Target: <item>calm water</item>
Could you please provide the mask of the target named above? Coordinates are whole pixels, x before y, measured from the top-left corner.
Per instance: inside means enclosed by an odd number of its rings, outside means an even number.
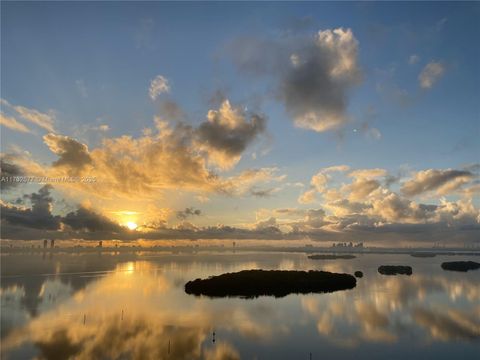
[[[395,359],[416,358],[455,359],[472,358],[480,355],[480,271],[461,273],[442,271],[439,263],[446,261],[476,259],[462,256],[438,256],[434,258],[414,258],[407,255],[360,255],[354,260],[308,260],[305,254],[287,253],[230,253],[170,254],[162,253],[112,254],[114,253],[2,255],[1,302],[1,343],[2,359],[111,359],[311,359]],[[186,295],[183,288],[187,281],[200,277],[253,268],[274,269],[320,269],[337,272],[364,271],[364,277],[358,280],[356,289],[328,294],[290,295],[283,298],[262,297],[251,300],[235,298],[213,299]],[[382,276],[376,272],[380,264],[404,264],[413,266],[414,276]]]

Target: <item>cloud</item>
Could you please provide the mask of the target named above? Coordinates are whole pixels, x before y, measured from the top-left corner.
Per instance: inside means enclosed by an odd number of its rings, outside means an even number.
[[[188,207],[184,209],[186,210],[178,211],[177,211],[176,215],[177,219],[184,220],[185,220],[190,217],[196,216],[200,216],[202,214],[201,210],[193,208],[194,207]]]
[[[280,87],[280,93],[288,112],[292,115],[297,126],[321,132],[337,128],[347,121],[346,110],[347,105],[346,100],[348,90],[360,81],[360,72],[357,62],[358,43],[350,29],[339,29],[319,31],[314,42],[308,50],[293,54],[291,70],[282,81]]]
[[[286,176],[277,174],[278,168],[247,169],[240,173],[229,177],[220,177],[208,166],[213,151],[211,147],[198,147],[198,129],[178,121],[173,128],[167,122],[156,119],[156,127],[145,132],[143,136],[136,138],[125,136],[102,139],[102,144],[98,147],[90,149],[84,144],[73,138],[64,135],[48,134],[44,136],[44,142],[59,158],[49,167],[43,166],[30,159],[16,159],[23,162],[31,175],[52,177],[79,176],[95,179],[94,183],[78,182],[59,183],[55,186],[74,193],[77,197],[106,199],[117,198],[133,199],[137,201],[153,201],[166,190],[179,189],[199,193],[203,195],[211,192],[231,196],[240,196],[247,195],[250,189],[258,184],[283,181]],[[242,125],[234,124],[233,134]],[[229,140],[222,140],[221,144],[227,145]],[[224,136],[230,136],[226,130]]]
[[[168,79],[161,75],[157,75],[152,81],[151,79],[149,90],[149,95],[152,100],[156,100],[159,95],[163,93],[169,93],[170,91],[170,87]]]
[[[310,188],[301,194],[298,200],[299,203],[304,204],[313,203],[316,199],[316,194],[325,192],[327,188],[328,183],[331,178],[331,173],[336,172],[344,172],[350,170],[349,166],[345,165],[335,165],[337,166],[332,166],[321,169],[317,174],[312,177],[310,184]]]
[[[11,231],[16,227],[22,227],[46,230],[56,230],[60,229],[60,216],[52,216],[52,207],[53,199],[50,194],[52,187],[48,185],[44,185],[37,193],[32,193],[23,197],[29,200],[33,204],[31,208],[16,206],[2,202],[1,203],[1,217],[3,225],[2,228],[2,237]],[[11,225],[13,229],[9,229]]]
[[[363,234],[370,234],[368,240],[373,241],[375,234],[389,234],[388,237],[399,236],[398,240],[415,239],[426,242],[434,232],[437,239],[450,240],[447,236],[453,236],[471,242],[480,230],[480,211],[474,206],[472,199],[475,189],[466,188],[460,191],[462,184],[472,184],[472,175],[465,170],[461,173],[444,170],[437,170],[436,176],[420,176],[421,184],[409,183],[401,189],[408,189],[412,194],[420,193],[427,189],[434,190],[442,194],[450,194],[456,191],[463,197],[459,200],[450,202],[443,199],[439,204],[430,204],[418,203],[404,196],[405,192],[396,193],[381,185],[389,180],[389,173],[383,169],[356,169],[347,174],[351,181],[334,187],[332,181],[325,182],[325,168],[314,176],[310,189],[303,193],[298,200],[303,204],[315,202],[317,194],[322,194],[324,201],[322,206],[327,212],[322,220],[323,224],[318,228],[303,229],[303,235],[311,238],[326,239],[328,233],[347,239],[354,234],[361,240]],[[285,224],[282,214],[276,213],[277,219]],[[290,223],[294,230],[299,228]],[[433,174],[426,169],[425,174]]]
[[[341,187],[342,193],[348,193],[348,199],[351,201],[360,201],[366,198],[373,192],[381,187],[381,183],[375,178],[382,177],[386,177],[388,174],[386,170],[378,168],[371,169],[358,169],[350,172],[347,176],[354,178],[352,182]]]
[[[64,216],[53,216],[51,199],[43,201],[33,194],[24,197],[32,203],[31,208],[14,204],[2,203],[3,236],[10,239],[60,238],[109,239],[234,239],[307,239],[331,241],[357,240],[382,241],[387,239],[429,241],[433,238],[472,242],[477,237],[480,227],[480,214],[471,199],[475,191],[476,167],[459,170],[446,169],[442,170],[429,169],[416,173],[401,185],[401,190],[397,193],[385,187],[391,177],[385,169],[351,169],[346,165],[336,165],[321,169],[311,178],[309,187],[299,198],[300,203],[310,203],[321,197],[324,201],[321,208],[273,212],[268,216],[259,218],[255,223],[232,226],[225,224],[197,226],[187,221],[189,217],[200,215],[200,210],[187,208],[176,215],[182,224],[168,224],[166,216],[155,219],[151,216],[135,231],[130,231],[103,214],[108,214],[102,202],[127,200],[152,205],[168,191],[179,193],[185,191],[204,197],[212,193],[227,196],[268,196],[282,188],[271,183],[284,181],[286,176],[276,167],[251,169],[227,176],[216,174],[212,168],[228,169],[236,164],[251,143],[265,131],[265,119],[259,115],[232,105],[225,99],[218,109],[209,111],[206,119],[197,127],[185,124],[176,104],[155,118],[155,125],[138,137],[126,136],[104,138],[100,146],[89,148],[79,140],[68,136],[51,133],[44,136],[44,142],[58,158],[51,166],[40,165],[25,154],[8,160],[2,167],[6,173],[26,172],[30,175],[59,176],[70,174],[95,177],[98,181],[94,184],[76,183],[55,184],[59,192],[84,200],[84,205]],[[432,192],[443,195],[456,193],[462,197],[458,201],[437,200],[430,204],[413,201],[407,197]],[[47,228],[35,227],[39,217],[39,208],[50,223]],[[339,176],[344,182],[334,183]],[[164,116],[173,122],[163,121]]]
[[[277,223],[276,218],[272,217],[268,219],[263,221],[258,221],[255,225],[254,227],[255,231],[264,233],[268,233],[281,234],[281,230],[279,228]]]
[[[427,170],[420,171],[413,175],[412,179],[407,181],[402,185],[401,190],[406,196],[415,196],[435,190],[439,195],[445,195],[458,189],[469,182],[474,178],[474,174],[469,171],[465,170],[445,169],[447,170],[435,169],[429,169]]]
[[[317,231],[329,223],[326,219],[326,212],[322,209],[309,209],[304,211],[304,215],[303,219],[299,221],[295,221],[288,224],[292,229],[293,234],[298,232],[307,234],[313,232]]]
[[[157,122],[157,128],[146,135],[138,138],[133,138],[129,136],[122,136],[114,138],[104,138],[101,146],[89,150],[86,145],[66,136],[50,134],[44,137],[46,143],[52,151],[60,157],[51,168],[46,169],[48,176],[59,176],[72,173],[85,176],[95,177],[97,181],[94,185],[78,183],[72,184],[59,184],[63,186],[73,186],[87,194],[103,197],[116,196],[140,199],[147,199],[155,193],[164,189],[185,189],[195,191],[222,191],[222,181],[206,167],[206,160],[192,148],[192,127],[182,124],[177,124],[173,129],[166,122]]]
[[[207,115],[207,121],[201,123],[196,132],[198,144],[202,150],[208,153],[209,161],[215,164],[222,169],[229,169],[239,161],[242,154],[250,143],[251,143],[261,134],[265,131],[266,125],[266,119],[264,116],[252,113],[247,121],[247,115],[239,108],[233,108],[228,100],[225,100],[218,110],[210,110]]]
[[[378,168],[373,168],[371,169],[361,169],[355,170],[349,173],[348,175],[349,177],[360,178],[375,178],[380,177],[387,176],[388,172],[384,169]]]
[[[445,68],[443,64],[435,61],[432,61],[426,65],[422,70],[418,77],[420,87],[424,89],[428,89],[432,88],[435,83],[443,76],[445,72]]]
[[[271,196],[277,191],[279,191],[279,188],[258,189],[254,187],[250,189],[250,194],[253,196],[261,198],[266,198]]]
[[[62,178],[66,176],[88,177],[95,180],[91,183],[79,182],[70,182],[56,183],[56,187],[77,200],[81,199],[91,202],[121,198],[152,203],[167,190],[183,190],[203,195],[213,192],[229,196],[251,195],[248,190],[253,189],[254,195],[261,195],[253,188],[258,184],[282,180],[274,168],[248,169],[239,174],[228,177],[221,177],[214,171],[220,169],[230,169],[238,162],[246,148],[265,131],[266,121],[264,116],[231,105],[226,99],[217,110],[209,110],[205,120],[197,127],[183,123],[183,111],[176,103],[163,101],[160,105],[161,117],[154,117],[154,127],[145,129],[142,136],[102,137],[100,145],[90,148],[83,142],[73,137],[51,132],[43,137],[44,142],[57,158],[49,167],[37,162],[29,155],[17,154],[15,163],[22,166],[29,175],[56,178]],[[152,83],[152,91],[165,90],[169,84],[158,77]],[[104,124],[93,127],[89,126],[80,129],[84,132],[92,130],[104,133],[110,128]],[[1,102],[12,111],[23,111],[24,116],[27,108],[11,106],[5,99]],[[30,114],[38,114],[33,109]]]
[[[420,59],[420,58],[417,54],[414,54],[410,55],[410,56],[408,60],[408,64],[413,65],[417,63]]]
[[[92,159],[90,154],[86,145],[79,142],[74,139],[66,136],[49,133],[43,137],[45,143],[53,153],[54,153],[60,157],[53,164],[54,167],[64,167],[68,169],[69,173],[78,174],[88,165],[92,164]]]
[[[237,350],[233,346],[225,342],[221,342],[217,344],[216,343],[215,347],[205,350],[204,359],[207,360],[240,360],[241,358]]]
[[[275,209],[271,211],[262,211],[261,218],[251,225],[238,227],[221,224],[198,227],[186,221],[171,227],[165,220],[154,223],[142,224],[141,231],[131,231],[92,211],[82,207],[64,217],[55,217],[57,227],[48,231],[32,230],[35,217],[31,209],[16,207],[16,218],[21,217],[21,221],[17,221],[15,226],[6,222],[6,216],[11,220],[11,213],[4,209],[14,207],[9,204],[2,204],[2,235],[4,239],[36,239],[44,237],[66,239],[71,238],[91,240],[110,239],[129,240],[140,239],[149,240],[166,239],[170,240],[183,239],[232,239],[299,240],[306,239],[322,241],[360,241],[393,243],[398,244],[405,241],[417,242],[431,242],[433,237],[437,242],[461,243],[478,241],[480,229],[480,211],[469,201],[448,202],[444,201],[439,205],[418,204],[395,193],[388,193],[362,202],[354,203],[344,199],[329,203],[324,209]],[[196,209],[189,209],[188,214],[196,213]]]
[[[315,131],[322,132],[338,128],[347,122],[348,92],[361,81],[361,72],[357,61],[358,49],[358,43],[351,29],[338,28],[334,29],[321,30],[312,37],[302,36],[287,37],[279,40],[240,39],[232,45],[233,59],[240,68],[256,75],[261,74],[269,75],[273,78],[276,85],[276,94],[297,126]]]
[[[316,200],[316,196],[317,192],[316,189],[311,189],[304,192],[298,197],[297,201],[301,204],[308,204],[313,202]]]
[[[17,121],[14,117],[5,115],[6,114],[0,113],[0,124],[12,130],[21,132],[30,133],[32,131],[23,124]]]
[[[363,214],[367,209],[371,208],[372,205],[361,202],[357,202],[348,200],[344,198],[332,200],[323,206],[333,212],[332,213],[339,218],[344,217],[348,217],[352,215],[356,215]]]
[[[25,175],[24,169],[19,165],[14,162],[14,157],[10,155],[6,154],[0,154],[0,175],[2,179],[0,183],[1,189],[4,190],[17,186],[21,182],[8,181],[10,177],[15,177]]]
[[[248,169],[243,171],[239,174],[225,179],[225,190],[227,194],[231,195],[235,195],[239,196],[251,194],[252,190],[256,184],[276,182],[282,182],[286,177],[286,175],[277,175],[279,169],[274,167],[269,168],[260,168]]]
[[[366,178],[360,177],[362,178],[355,178],[352,183],[344,186],[340,189],[344,192],[349,192],[348,198],[349,200],[356,201],[361,200],[365,198],[370,194],[376,190],[381,186],[380,182],[374,179]]]
[[[336,166],[332,166],[324,168],[323,168],[321,172],[325,173],[338,172],[345,172],[349,170],[351,168],[347,165],[334,165]]]
[[[371,215],[377,216],[384,221],[391,223],[420,223],[425,222],[433,217],[437,209],[437,205],[430,205],[418,204],[394,193],[388,193],[384,197],[375,199],[371,202],[371,209],[367,212]]]
[[[64,217],[62,218],[62,222],[70,227],[71,229],[76,230],[92,232],[106,232],[117,233],[126,230],[118,224],[112,221],[106,217],[82,206],[75,211],[69,213]]]
[[[0,104],[11,111],[14,112],[24,119],[50,132],[55,132],[54,128],[55,116],[52,110],[47,114],[34,109],[29,108],[21,106],[17,106],[10,104],[6,99],[1,99]]]

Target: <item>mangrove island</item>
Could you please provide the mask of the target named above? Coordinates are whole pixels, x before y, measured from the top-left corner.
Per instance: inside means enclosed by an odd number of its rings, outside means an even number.
[[[189,294],[193,294],[197,296],[204,295],[211,297],[237,297],[252,298],[260,296],[269,296],[282,297],[292,293],[322,293],[350,289],[356,287],[356,281],[355,277],[349,274],[333,273],[322,271],[295,271],[273,270],[244,270],[236,273],[228,273],[211,277],[207,279],[197,279],[186,283],[185,288],[185,292]]]
[[[455,261],[451,262],[445,262],[441,264],[442,269],[444,270],[451,271],[455,271],[466,272],[470,270],[476,270],[480,268],[480,263],[479,263],[472,261]]]
[[[411,266],[393,265],[383,265],[378,268],[378,272],[383,275],[410,275],[412,274],[412,270]]]

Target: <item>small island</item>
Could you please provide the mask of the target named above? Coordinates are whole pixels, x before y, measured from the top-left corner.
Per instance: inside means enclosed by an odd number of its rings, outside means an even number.
[[[383,275],[411,275],[412,273],[412,269],[410,266],[394,265],[383,265],[378,268],[378,272]]]
[[[442,270],[453,271],[466,272],[470,270],[476,270],[480,268],[480,263],[479,263],[472,261],[455,261],[451,262],[445,262],[441,264]]]
[[[344,254],[344,255],[324,254],[315,254],[317,255],[312,255],[308,256],[309,259],[318,260],[327,260],[346,259],[353,259],[357,257],[354,255]]]
[[[436,256],[438,254],[434,253],[420,252],[414,252],[416,253],[412,253],[409,255],[413,257],[424,258],[431,258]]]
[[[244,270],[236,273],[228,273],[206,279],[197,279],[186,283],[185,290],[186,294],[203,295],[211,297],[235,297],[252,298],[260,296],[268,296],[283,297],[292,293],[302,294],[311,293],[322,293],[350,289],[356,287],[356,281],[355,277],[349,274],[333,273],[321,271],[294,271],[272,270]]]
[[[363,276],[363,272],[361,271],[355,271],[354,274],[355,277],[358,278],[362,278]]]

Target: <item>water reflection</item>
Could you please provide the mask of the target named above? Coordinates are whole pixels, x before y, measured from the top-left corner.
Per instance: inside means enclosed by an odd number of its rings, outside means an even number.
[[[383,261],[380,255],[370,255],[349,261],[312,262],[302,254],[249,254],[192,256],[170,255],[124,258],[107,257],[91,259],[95,254],[81,256],[71,255],[50,259],[48,264],[33,259],[30,266],[20,264],[9,266],[7,273],[2,272],[1,302],[2,306],[2,359],[65,359],[72,357],[79,359],[180,359],[307,358],[310,353],[338,358],[349,357],[359,351],[364,356],[391,351],[389,358],[400,358],[406,342],[419,353],[439,348],[436,344],[448,343],[449,347],[439,355],[447,356],[451,352],[460,351],[464,354],[476,353],[480,339],[480,299],[479,274],[444,274],[433,259],[416,260],[412,277],[384,277],[376,273],[376,267]],[[265,297],[249,300],[233,298],[221,299],[198,298],[185,295],[183,287],[188,280],[249,268],[282,269],[318,269],[342,272],[363,271],[365,275],[354,290],[327,294],[290,295],[280,299]],[[19,259],[3,259],[13,264]],[[373,344],[373,348],[364,348],[365,344]],[[215,331],[215,343],[211,340]]]
[[[360,289],[360,293],[353,299],[347,294],[339,294],[333,299],[317,297],[307,297],[302,299],[302,305],[306,312],[316,319],[319,334],[326,336],[343,345],[354,345],[363,341],[382,342],[394,342],[400,337],[419,333],[422,327],[432,339],[445,341],[456,340],[474,341],[480,339],[480,308],[478,304],[480,299],[480,289],[477,279],[452,280],[441,277],[430,277],[422,275],[417,275],[410,278],[400,277],[383,279],[379,278]]]

